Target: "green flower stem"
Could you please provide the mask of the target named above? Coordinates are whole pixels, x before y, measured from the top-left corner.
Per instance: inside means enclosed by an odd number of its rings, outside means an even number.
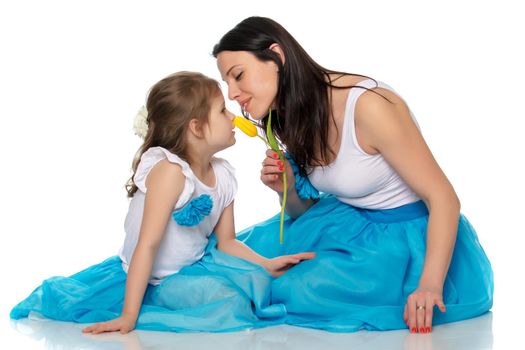
[[[280,244],[284,243],[283,242],[284,215],[287,196],[287,181],[286,164],[283,156],[282,156],[279,151],[279,157],[280,159],[283,163],[283,195],[281,203],[280,222]],[[271,146],[264,138],[257,134],[257,137],[264,141],[267,146],[271,149],[273,148]]]
[[[271,124],[272,119],[271,116],[271,109],[269,110],[268,121],[266,131],[267,139],[267,143],[271,148],[274,151],[279,155],[279,159],[283,162],[283,188],[284,192],[283,195],[283,199],[281,203],[280,228],[280,243],[283,244],[283,237],[284,215],[284,211],[286,203],[287,185],[287,181],[285,165],[285,160],[284,153],[279,149],[279,144],[272,131]]]
[[[286,168],[284,160],[283,161],[283,198],[281,204],[280,226],[280,244],[283,244],[283,233],[284,215],[287,196],[287,179]],[[279,157],[282,158],[284,157]]]

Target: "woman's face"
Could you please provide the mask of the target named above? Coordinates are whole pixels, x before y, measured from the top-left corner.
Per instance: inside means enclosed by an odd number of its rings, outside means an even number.
[[[267,114],[270,107],[274,107],[275,100],[278,88],[278,67],[276,63],[272,61],[263,62],[257,59],[252,53],[245,51],[223,51],[217,55],[217,64],[223,80],[227,83],[229,99],[237,101],[242,109],[249,113],[253,119],[259,120]]]

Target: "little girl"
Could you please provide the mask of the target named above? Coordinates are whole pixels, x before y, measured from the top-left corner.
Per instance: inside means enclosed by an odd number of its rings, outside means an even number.
[[[236,239],[233,216],[233,201],[237,187],[233,168],[226,160],[214,157],[214,154],[234,144],[233,115],[226,108],[218,82],[199,73],[179,72],[163,79],[153,86],[149,94],[143,123],[144,141],[133,163],[133,174],[127,186],[128,196],[132,198],[125,222],[126,237],[118,257],[113,257],[67,278],[55,277],[48,279],[29,296],[12,310],[11,319],[26,317],[33,311],[53,319],[85,323],[100,322],[83,329],[87,333],[99,333],[109,331],[129,332],[134,329],[185,331],[226,331],[282,323],[286,312],[283,306],[279,304],[269,306],[269,285],[273,276],[277,277],[302,260],[314,258],[314,253],[301,253],[268,259],[259,255]]]

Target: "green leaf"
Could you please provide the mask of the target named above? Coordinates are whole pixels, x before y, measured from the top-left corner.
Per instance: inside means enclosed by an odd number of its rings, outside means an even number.
[[[279,154],[280,154],[279,144],[278,143],[274,135],[273,134],[271,126],[271,110],[270,108],[269,113],[267,128],[266,133],[267,134],[268,142],[271,148]]]

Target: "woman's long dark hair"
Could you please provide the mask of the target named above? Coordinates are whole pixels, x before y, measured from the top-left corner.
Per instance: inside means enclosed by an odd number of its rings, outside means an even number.
[[[320,165],[327,160],[334,158],[335,152],[328,144],[328,133],[330,121],[335,123],[331,107],[331,95],[329,87],[341,89],[350,88],[355,86],[334,86],[330,78],[330,74],[365,76],[326,69],[315,62],[292,36],[278,23],[268,18],[260,17],[248,17],[224,35],[214,47],[212,53],[214,57],[223,51],[249,51],[262,61],[272,61],[276,63],[279,69],[279,79],[276,100],[276,110],[272,115],[272,131],[279,138],[298,165],[300,174],[306,176],[306,167]],[[269,48],[274,43],[279,44],[284,53],[285,65],[278,54]],[[265,131],[268,115],[261,120]]]

